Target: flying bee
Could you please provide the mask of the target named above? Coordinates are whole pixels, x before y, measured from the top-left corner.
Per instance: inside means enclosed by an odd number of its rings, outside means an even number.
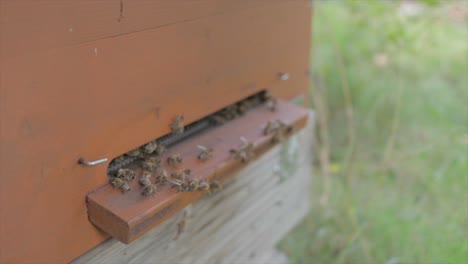
[[[146,185],[145,185],[143,189],[142,194],[143,196],[147,196],[154,195],[156,193],[157,189],[156,185],[155,185],[151,183],[150,183]]]
[[[243,143],[238,149],[231,149],[230,151],[234,156],[234,158],[243,160],[241,161],[243,162],[248,162],[252,158],[256,155],[255,154],[253,150],[253,144],[249,142],[243,137],[240,138]]]
[[[154,171],[161,166],[161,159],[158,157],[150,157],[143,162],[142,166],[145,170],[152,171],[150,172]]]
[[[159,146],[158,145],[156,142],[149,142],[151,143],[147,143],[143,148],[143,152],[148,155],[151,154],[157,150]]]
[[[114,178],[110,180],[110,182],[113,188],[118,188],[123,193],[130,191],[130,187],[128,183],[124,180],[120,178]]]
[[[139,182],[142,186],[146,186],[152,184],[150,178],[151,178],[151,174],[147,172],[143,173],[140,177]]]
[[[183,124],[184,120],[184,116],[182,115],[177,115],[174,119],[171,125],[171,131],[175,134],[182,134],[184,131],[184,126]]]
[[[116,177],[124,180],[129,182],[134,180],[135,178],[135,173],[134,171],[129,169],[124,169],[122,168],[117,171]]]
[[[168,165],[172,167],[176,167],[183,162],[182,156],[181,158],[179,154],[175,154],[173,155],[169,157],[168,157],[167,161]]]
[[[213,154],[213,148],[209,147],[206,147],[202,145],[198,145],[197,147],[201,150],[200,154],[198,155],[198,159],[203,161],[211,158]]]

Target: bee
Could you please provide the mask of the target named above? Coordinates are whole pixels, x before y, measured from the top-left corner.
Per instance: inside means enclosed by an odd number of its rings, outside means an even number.
[[[289,134],[293,131],[294,127],[292,125],[288,125],[283,122],[279,120],[277,120],[277,123],[280,128],[285,134]]]
[[[158,170],[156,178],[158,181],[158,183],[164,185],[168,180],[168,175],[166,171],[167,170],[161,169],[159,170]]]
[[[167,161],[168,165],[172,167],[176,167],[183,162],[182,156],[181,158],[179,154],[175,154],[173,155],[169,157],[168,157]]]
[[[237,149],[232,149],[230,150],[231,154],[233,154],[236,159],[241,159],[243,163],[244,162],[248,162],[252,158],[255,156],[253,149],[254,145],[246,140],[244,137],[241,137],[241,141],[244,143]]]
[[[267,104],[267,108],[271,111],[273,112],[277,110],[277,99],[275,98],[271,98],[273,99],[268,100],[266,106]]]
[[[117,157],[111,162],[115,163],[119,163],[124,161],[125,159],[126,158],[122,155]]]
[[[166,147],[164,145],[160,144],[158,144],[157,147],[154,152],[157,153],[155,154],[159,156],[161,155],[166,151]]]
[[[139,180],[139,184],[143,186],[146,186],[151,184],[151,179],[150,181],[151,176],[152,175],[147,172],[146,172],[141,175]]]
[[[186,169],[184,170],[178,170],[171,173],[171,176],[174,178],[179,179],[185,182],[187,181],[188,177],[192,176],[191,175],[191,171],[190,169]]]
[[[143,158],[144,156],[144,155],[138,147],[137,149],[135,149],[126,153],[129,156],[135,158]]]
[[[156,193],[157,189],[156,185],[155,185],[151,183],[150,183],[146,185],[145,185],[143,189],[142,194],[143,196],[147,196],[154,195]]]
[[[183,124],[184,120],[184,116],[182,115],[177,115],[174,119],[171,125],[171,131],[175,134],[181,134],[184,132],[184,128]]]
[[[169,179],[167,180],[170,184],[171,182],[171,188],[176,188],[177,192],[182,192],[186,190],[187,184],[181,180],[177,179]]]
[[[212,120],[215,124],[219,125],[223,124],[227,122],[227,120],[223,115],[219,114],[212,116]]]
[[[219,191],[223,188],[221,184],[222,183],[220,183],[216,181],[206,182],[208,181],[203,181],[199,183],[197,190],[204,191],[208,192],[209,194],[218,192]]]
[[[116,177],[129,182],[129,181],[133,181],[135,178],[135,173],[134,171],[129,169],[124,169],[122,168],[117,171]]]
[[[198,155],[198,159],[203,161],[211,158],[213,154],[213,149],[209,147],[206,147],[202,145],[198,145],[197,147],[201,150],[200,154]]]
[[[272,138],[271,136],[271,141],[272,143],[276,143],[280,142],[284,140],[284,136],[282,131],[280,130],[276,130],[273,134]]]
[[[121,190],[122,194],[123,193],[130,191],[130,187],[128,183],[124,180],[120,178],[114,178],[110,180],[110,184],[111,184],[113,188],[117,188]]]
[[[200,182],[197,180],[192,180],[188,182],[188,189],[189,191],[193,191],[198,190]]]
[[[277,122],[273,122],[269,121],[268,122],[263,131],[264,136],[265,135],[268,135],[273,133],[279,129],[278,123]]]
[[[148,155],[153,153],[154,152],[158,149],[158,144],[155,142],[149,142],[151,143],[147,143],[143,148],[143,152]]]
[[[250,102],[248,101],[242,101],[237,104],[237,110],[238,114],[243,115],[250,107]]]
[[[209,184],[209,189],[210,193],[214,193],[218,192],[223,189],[223,188],[222,184],[216,181],[211,181]]]
[[[171,177],[178,179],[181,179],[183,175],[183,171],[181,170],[177,170],[171,173]]]
[[[143,162],[142,166],[145,170],[152,171],[150,172],[154,171],[161,166],[161,159],[158,157],[150,157]]]

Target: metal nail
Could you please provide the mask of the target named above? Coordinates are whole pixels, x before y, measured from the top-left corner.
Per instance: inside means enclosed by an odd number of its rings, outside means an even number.
[[[279,75],[278,75],[280,80],[285,81],[289,79],[290,77],[289,73],[279,73]]]
[[[108,161],[108,158],[103,158],[96,160],[92,161],[88,161],[83,158],[80,158],[78,162],[80,164],[87,166],[94,166],[104,163]]]

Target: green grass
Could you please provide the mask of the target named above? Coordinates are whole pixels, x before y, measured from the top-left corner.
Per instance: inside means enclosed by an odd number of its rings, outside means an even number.
[[[312,70],[325,92],[318,100],[326,101],[331,170],[331,190],[327,204],[319,204],[325,180],[321,172],[319,163],[315,161],[317,170],[313,178],[312,209],[307,218],[280,243],[280,249],[287,253],[293,263],[468,263],[468,46],[468,21],[453,20],[454,1],[444,1],[424,9],[420,15],[413,17],[399,17],[397,1],[315,1],[313,31]],[[353,118],[347,117],[343,82],[349,85]],[[387,64],[380,66],[373,61],[378,53],[387,58]],[[344,74],[339,75],[341,62]],[[311,87],[313,97],[316,87]]]

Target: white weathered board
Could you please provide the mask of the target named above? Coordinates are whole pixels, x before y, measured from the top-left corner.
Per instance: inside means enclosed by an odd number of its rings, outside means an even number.
[[[284,256],[274,251],[276,243],[305,216],[310,206],[310,180],[312,172],[312,146],[314,119],[311,111],[308,126],[297,134],[250,164],[231,179],[220,193],[205,197],[129,245],[110,239],[78,258],[72,263],[223,263],[285,263]]]

